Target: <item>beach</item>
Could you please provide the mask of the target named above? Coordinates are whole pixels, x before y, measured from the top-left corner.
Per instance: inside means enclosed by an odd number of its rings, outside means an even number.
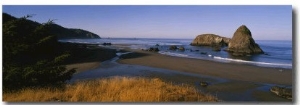
[[[292,70],[283,69],[275,68],[261,67],[249,65],[242,64],[226,63],[216,62],[205,60],[196,59],[188,58],[177,57],[162,55],[157,53],[149,52],[138,50],[129,50],[127,51],[134,52],[123,56],[121,60],[117,61],[120,63],[142,65],[147,66],[167,69],[193,73],[204,75],[214,76],[223,78],[242,81],[253,82],[266,83],[275,84],[288,85],[292,85],[293,81],[293,75]]]
[[[76,73],[79,73],[84,71],[93,69],[98,67],[101,66],[101,62],[111,59],[116,56],[116,50],[112,49],[102,48],[104,47],[85,48],[77,48],[73,46],[71,51],[73,52],[73,56],[72,56],[65,62],[67,70],[68,69],[76,68]]]
[[[81,62],[67,65],[67,68],[75,67],[79,68],[78,72],[74,75],[73,80],[89,79],[96,78],[101,78],[115,76],[136,76],[143,77],[160,78],[163,80],[174,83],[181,83],[194,85],[203,92],[211,94],[225,101],[247,101],[288,102],[291,101],[277,96],[269,91],[270,87],[275,85],[286,86],[293,86],[293,70],[278,68],[261,67],[257,66],[242,64],[217,62],[206,60],[187,58],[164,55],[154,52],[145,51],[140,49],[130,49],[125,45],[115,45],[114,48],[121,48],[121,50],[116,50],[100,47],[102,53],[98,52],[94,54],[103,54],[119,52],[130,52],[119,56],[105,56],[106,60],[100,57],[102,56],[98,56],[99,61],[91,62]],[[210,86],[202,87],[198,84],[202,81],[208,82]],[[109,60],[109,58],[116,60],[116,61]]]

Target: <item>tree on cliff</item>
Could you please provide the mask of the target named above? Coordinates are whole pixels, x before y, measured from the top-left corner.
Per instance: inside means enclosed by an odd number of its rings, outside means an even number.
[[[22,18],[12,19],[2,24],[3,30],[3,66],[2,70],[3,74],[3,89],[19,89],[25,87],[34,87],[55,86],[59,86],[65,83],[65,81],[70,79],[75,72],[74,68],[73,70],[67,70],[61,63],[70,55],[59,47],[61,46],[57,39],[56,35],[51,35],[50,28],[49,26],[53,23],[52,21],[42,24],[30,24],[27,19],[31,16],[27,16]]]

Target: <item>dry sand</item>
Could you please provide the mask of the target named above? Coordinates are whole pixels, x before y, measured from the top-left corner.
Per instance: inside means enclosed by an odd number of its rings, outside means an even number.
[[[147,66],[167,69],[193,73],[218,77],[228,79],[242,81],[252,82],[265,83],[285,85],[292,85],[293,81],[293,75],[292,70],[286,70],[278,71],[281,69],[275,68],[259,67],[257,66],[241,64],[227,63],[215,62],[206,60],[202,60],[189,58],[175,57],[163,55],[157,53],[138,50],[130,50],[128,51],[135,52],[122,56],[121,59],[117,62],[127,64],[133,64]]]

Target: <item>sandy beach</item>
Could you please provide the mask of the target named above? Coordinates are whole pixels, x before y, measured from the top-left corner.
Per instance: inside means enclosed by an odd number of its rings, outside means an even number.
[[[206,60],[195,59],[189,58],[176,57],[163,55],[157,53],[138,50],[132,50],[126,49],[129,51],[134,53],[127,54],[122,56],[118,63],[141,65],[167,69],[193,73],[212,76],[229,79],[234,80],[250,82],[268,83],[273,84],[292,85],[293,81],[293,70],[286,70],[275,68],[260,67],[251,65],[228,63],[215,62]]]
[[[187,58],[168,56],[153,52],[144,51],[139,49],[130,49],[126,48],[126,45],[121,45],[122,50],[117,50],[102,48],[100,47],[101,50],[88,54],[95,56],[87,58],[86,57],[78,58],[82,61],[67,65],[68,68],[79,68],[72,81],[82,80],[83,79],[102,78],[114,76],[133,76],[159,78],[174,83],[181,83],[194,85],[203,92],[216,96],[222,100],[227,101],[249,101],[284,102],[289,102],[291,101],[277,96],[269,91],[270,87],[275,85],[288,86],[293,86],[293,70],[285,70],[277,68],[260,67],[251,65],[228,63],[215,62],[206,60]],[[200,81],[207,81],[210,85],[204,88],[199,85]],[[107,53],[115,53],[117,52],[132,52],[119,56]],[[99,56],[103,54],[106,56]],[[111,61],[112,58],[116,60]],[[121,47],[118,44],[117,47]],[[86,62],[88,61],[94,61],[92,62]]]

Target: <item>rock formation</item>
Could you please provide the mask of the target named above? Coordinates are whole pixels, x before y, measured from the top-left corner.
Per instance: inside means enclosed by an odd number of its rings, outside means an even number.
[[[232,55],[239,56],[241,56],[249,54],[254,54],[263,53],[263,50],[258,46],[260,45],[256,44],[249,29],[244,25],[243,25],[239,27],[234,34],[231,40],[229,41],[228,48],[226,49],[227,51],[232,53]]]
[[[169,48],[169,50],[177,50],[178,49],[177,46],[173,45],[172,44]]]
[[[202,81],[201,83],[200,81],[200,86],[205,87],[209,86],[208,85],[208,82],[206,82]]]
[[[195,46],[221,46],[228,45],[228,44],[230,40],[230,38],[222,37],[218,35],[212,34],[201,34],[203,35],[198,35],[193,41],[190,45]]]
[[[150,47],[150,48],[145,50],[145,51],[158,52],[160,50],[157,48]]]
[[[270,88],[270,90],[273,94],[274,93],[279,96],[287,99],[292,99],[292,89],[291,88],[287,88],[276,86],[274,86]]]
[[[178,48],[178,50],[183,51],[185,51],[185,48],[181,46]]]

